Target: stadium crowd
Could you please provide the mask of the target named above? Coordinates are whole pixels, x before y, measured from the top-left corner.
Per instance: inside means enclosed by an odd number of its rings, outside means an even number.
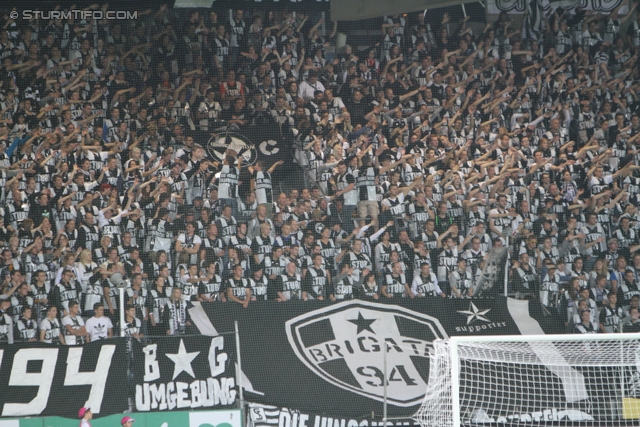
[[[424,13],[381,18],[379,43],[361,52],[348,45],[335,49],[337,24],[314,20],[302,10],[284,13],[213,10],[174,11],[166,7],[139,12],[138,20],[14,19],[4,15],[0,37],[0,186],[1,198],[0,341],[29,340],[75,344],[111,336],[118,321],[118,277],[126,283],[126,332],[133,336],[182,333],[189,324],[188,306],[195,300],[248,306],[259,300],[340,300],[355,298],[474,297],[493,248],[507,247],[510,257],[506,280],[510,296],[539,300],[545,310],[563,320],[568,332],[591,333],[639,330],[640,230],[640,147],[639,84],[640,24],[632,10],[624,16],[557,9],[548,17],[540,40],[525,39],[506,13],[476,34],[466,19],[454,24],[446,13],[438,26],[425,20]],[[229,150],[218,160],[207,155],[206,141],[194,141],[194,134],[232,131],[238,133],[275,123],[280,130],[278,144],[291,140],[293,164],[243,164],[243,154]],[[270,175],[283,166],[300,176],[299,186],[283,190]],[[493,272],[494,286],[482,295],[503,293],[502,276]]]

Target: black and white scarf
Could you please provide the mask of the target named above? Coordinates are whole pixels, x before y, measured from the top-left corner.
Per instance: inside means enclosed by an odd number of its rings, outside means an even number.
[[[178,302],[170,301],[168,302],[168,306],[170,317],[170,329],[172,334],[176,333],[176,331],[180,331],[180,326],[185,326],[187,319],[187,302],[183,300],[176,301]]]

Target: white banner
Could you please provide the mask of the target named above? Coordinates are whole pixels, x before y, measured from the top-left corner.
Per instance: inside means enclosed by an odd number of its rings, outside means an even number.
[[[559,7],[567,9],[574,9],[578,7],[582,7],[589,10],[593,10],[597,12],[606,13],[610,12],[622,3],[622,0],[539,0],[542,4],[543,9],[549,12]],[[503,11],[513,14],[524,14],[528,0],[487,0],[487,10],[488,14],[498,14]],[[626,5],[620,9],[619,14],[623,17],[628,11],[628,6]]]

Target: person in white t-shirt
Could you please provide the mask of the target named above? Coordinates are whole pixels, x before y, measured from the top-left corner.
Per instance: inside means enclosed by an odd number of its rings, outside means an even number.
[[[79,315],[80,307],[77,301],[69,301],[69,315],[63,317],[62,321],[63,333],[65,337],[65,343],[68,345],[81,345],[89,341],[90,337],[85,327],[83,318]]]
[[[94,316],[87,320],[85,327],[90,337],[91,342],[112,337],[113,335],[113,325],[110,319],[104,316],[104,304],[100,302],[94,304]]]
[[[307,80],[305,80],[301,83],[299,87],[298,96],[304,99],[305,103],[315,98],[315,93],[319,91],[324,93],[325,89],[324,85],[318,81],[319,73],[315,70],[311,70],[308,74]]]

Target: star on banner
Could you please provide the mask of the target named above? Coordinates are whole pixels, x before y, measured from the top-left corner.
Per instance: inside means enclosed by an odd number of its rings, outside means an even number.
[[[361,332],[366,330],[370,332],[375,334],[370,325],[378,319],[365,319],[359,311],[357,319],[346,319],[350,322],[356,325],[357,325],[357,335]]]
[[[199,355],[200,351],[195,352],[191,353],[187,353],[184,344],[183,340],[181,339],[179,347],[177,354],[166,354],[167,357],[173,361],[175,365],[172,380],[175,380],[180,373],[184,371],[185,372],[194,378],[195,378],[195,375],[191,365],[192,361]]]
[[[471,303],[469,310],[463,311],[458,311],[458,313],[462,314],[467,316],[467,325],[469,325],[472,321],[477,320],[487,322],[492,322],[483,316],[491,310],[491,309],[482,310],[482,311],[477,308],[474,303]]]

